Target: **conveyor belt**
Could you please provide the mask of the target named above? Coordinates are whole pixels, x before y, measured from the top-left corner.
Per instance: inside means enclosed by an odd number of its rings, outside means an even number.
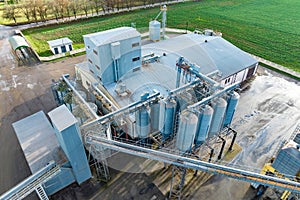
[[[206,162],[187,157],[172,154],[172,153],[155,150],[142,147],[134,145],[111,140],[95,135],[88,135],[86,139],[89,143],[96,145],[102,145],[107,148],[129,154],[163,162],[187,168],[204,171],[210,173],[221,175],[240,180],[252,183],[256,183],[272,187],[283,190],[287,190],[296,193],[300,193],[300,183],[293,181],[261,174],[255,172],[247,171],[235,168]]]

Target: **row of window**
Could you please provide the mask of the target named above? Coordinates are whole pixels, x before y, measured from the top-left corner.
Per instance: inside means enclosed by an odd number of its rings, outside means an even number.
[[[225,84],[229,83],[231,78],[230,77],[225,80]]]
[[[134,62],[140,60],[140,57],[134,57],[136,58],[132,58],[132,62]]]

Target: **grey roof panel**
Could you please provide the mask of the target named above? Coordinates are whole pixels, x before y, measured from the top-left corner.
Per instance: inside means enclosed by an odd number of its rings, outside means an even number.
[[[204,74],[208,74],[217,70],[221,72],[223,78],[227,77],[246,68],[256,64],[258,62],[248,54],[227,41],[221,37],[217,36],[206,36],[204,35],[191,33],[183,35],[170,39],[155,43],[153,43],[142,46],[142,50],[150,51],[160,54],[162,51],[168,54],[172,54],[178,57],[182,56],[190,62],[195,64],[200,67],[200,72]]]
[[[95,33],[89,34],[82,36],[85,38],[90,38],[96,46],[99,46],[104,44],[108,44],[112,42],[123,40],[134,37],[140,37],[141,35],[137,30],[131,27],[119,27],[121,28],[117,28],[104,31]]]
[[[51,125],[43,111],[40,111],[36,113],[14,123],[12,125],[15,131],[20,144],[32,173],[38,172],[37,171],[46,165],[49,161],[53,160],[60,163],[67,160],[58,143],[54,130]]]
[[[54,39],[56,40],[47,41],[48,44],[52,47],[54,47],[59,46],[72,44],[72,41],[68,38],[64,37],[66,38]]]
[[[65,105],[61,105],[48,113],[49,116],[53,124],[55,124],[55,125],[58,130],[58,131],[62,131],[74,124],[77,123],[77,119],[74,116]]]

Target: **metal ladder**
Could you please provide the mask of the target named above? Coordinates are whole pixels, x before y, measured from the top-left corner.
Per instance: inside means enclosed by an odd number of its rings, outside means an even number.
[[[41,200],[49,200],[49,199],[42,186],[40,184],[35,190]]]
[[[295,140],[293,139],[297,136],[296,135],[300,133],[300,124],[298,124],[290,138],[291,140]]]

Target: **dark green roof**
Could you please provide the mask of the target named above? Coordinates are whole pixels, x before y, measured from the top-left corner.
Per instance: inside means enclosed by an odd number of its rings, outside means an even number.
[[[28,43],[26,41],[23,37],[16,35],[15,35],[11,37],[10,36],[9,41],[12,47],[15,51],[20,48],[23,47],[29,47]]]

